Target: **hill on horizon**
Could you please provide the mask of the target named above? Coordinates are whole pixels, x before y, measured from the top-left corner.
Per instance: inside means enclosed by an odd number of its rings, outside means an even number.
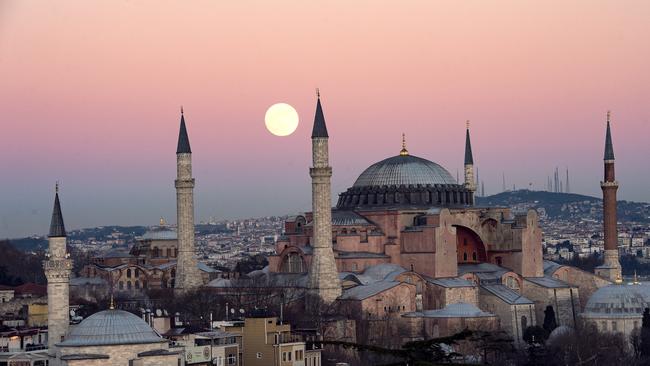
[[[526,208],[543,209],[551,219],[566,219],[587,218],[602,221],[602,198],[573,193],[560,193],[544,191],[534,191],[523,189],[522,190],[508,191],[485,197],[476,197],[476,205],[481,206],[499,206],[525,209]],[[618,221],[629,222],[650,223],[650,204],[648,203],[619,200],[618,205]]]

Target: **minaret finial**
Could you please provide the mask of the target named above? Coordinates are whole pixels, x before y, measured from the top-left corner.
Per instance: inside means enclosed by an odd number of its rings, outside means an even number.
[[[611,113],[611,112],[609,109],[607,112],[607,123],[610,123]]]
[[[161,215],[160,220],[160,225],[161,227],[165,225],[165,221],[163,217]]]
[[[408,156],[409,154],[409,153],[406,147],[406,142],[405,135],[406,134],[402,133],[402,148],[400,152],[400,156]]]
[[[183,107],[181,104],[180,109],[182,116],[184,113]]]
[[[112,291],[111,290],[111,294],[109,308],[110,310],[114,310],[115,308],[114,299]]]
[[[466,120],[466,129],[469,130],[470,124],[470,120]]]
[[[319,99],[320,97],[320,92],[318,86],[316,89],[317,98]]]
[[[59,181],[56,181],[55,186],[55,193],[58,194],[59,192]]]

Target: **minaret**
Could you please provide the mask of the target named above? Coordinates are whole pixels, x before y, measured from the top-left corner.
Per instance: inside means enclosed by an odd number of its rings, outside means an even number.
[[[195,181],[192,176],[191,149],[184,119],[183,109],[181,107],[181,115],[180,128],[177,149],[177,177],[175,184],[177,195],[177,225],[178,251],[175,282],[174,288],[182,292],[196,289],[202,285],[202,279],[198,269],[195,256],[194,237],[194,211],[193,190]]]
[[[469,119],[466,123],[466,137],[465,146],[464,169],[464,184],[465,188],[469,190],[469,194],[468,199],[469,205],[474,205],[474,193],[476,190],[476,185],[474,177],[473,160],[470,137],[469,128]]]
[[[69,284],[72,267],[72,261],[69,257],[66,246],[66,233],[60,205],[57,182],[56,187],[54,204],[48,240],[49,244],[46,259],[43,263],[44,272],[47,279],[48,309],[48,352],[51,357],[55,357],[57,352],[56,345],[62,341],[68,332],[69,324]]]
[[[331,303],[341,295],[342,291],[332,247],[331,206],[331,181],[332,169],[329,165],[328,156],[328,134],[321,105],[320,96],[317,91],[317,103],[312,135],[312,149],[313,167],[309,169],[312,180],[313,235],[311,244],[314,249],[308,276],[308,284],[309,294],[307,306],[313,310],[317,297],[324,303]]]
[[[604,264],[596,268],[596,274],[615,282],[622,282],[622,277],[621,266],[619,261],[617,227],[617,201],[616,194],[618,187],[618,183],[615,179],[615,162],[610,127],[610,113],[608,110],[607,117],[607,125],[604,158],[604,181],[601,182],[601,188],[603,192],[603,217],[604,239]]]

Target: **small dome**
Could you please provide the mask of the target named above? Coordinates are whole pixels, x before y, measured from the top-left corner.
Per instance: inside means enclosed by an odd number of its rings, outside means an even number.
[[[139,240],[177,240],[177,232],[168,228],[164,226],[163,226],[147,231]]]
[[[72,327],[66,339],[57,345],[64,347],[73,347],[96,346],[134,344],[163,343],[167,341],[158,335],[149,325],[136,315],[125,311],[112,309],[96,313],[87,318],[77,325]]]
[[[583,316],[590,318],[599,317],[605,318],[628,317],[640,317],[646,307],[650,307],[650,286],[641,284],[637,285],[622,285],[607,285],[597,290],[588,300]]]
[[[398,155],[381,161],[370,166],[360,175],[352,187],[382,186],[419,185],[434,185],[438,184],[449,185],[454,185],[458,184],[448,171],[441,166],[431,161],[412,155]]]

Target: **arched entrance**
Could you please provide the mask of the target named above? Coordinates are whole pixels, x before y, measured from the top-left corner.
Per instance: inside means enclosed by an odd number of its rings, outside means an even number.
[[[477,234],[472,230],[463,226],[456,226],[457,246],[457,263],[477,263],[486,262],[487,258],[485,246],[483,242]]]

